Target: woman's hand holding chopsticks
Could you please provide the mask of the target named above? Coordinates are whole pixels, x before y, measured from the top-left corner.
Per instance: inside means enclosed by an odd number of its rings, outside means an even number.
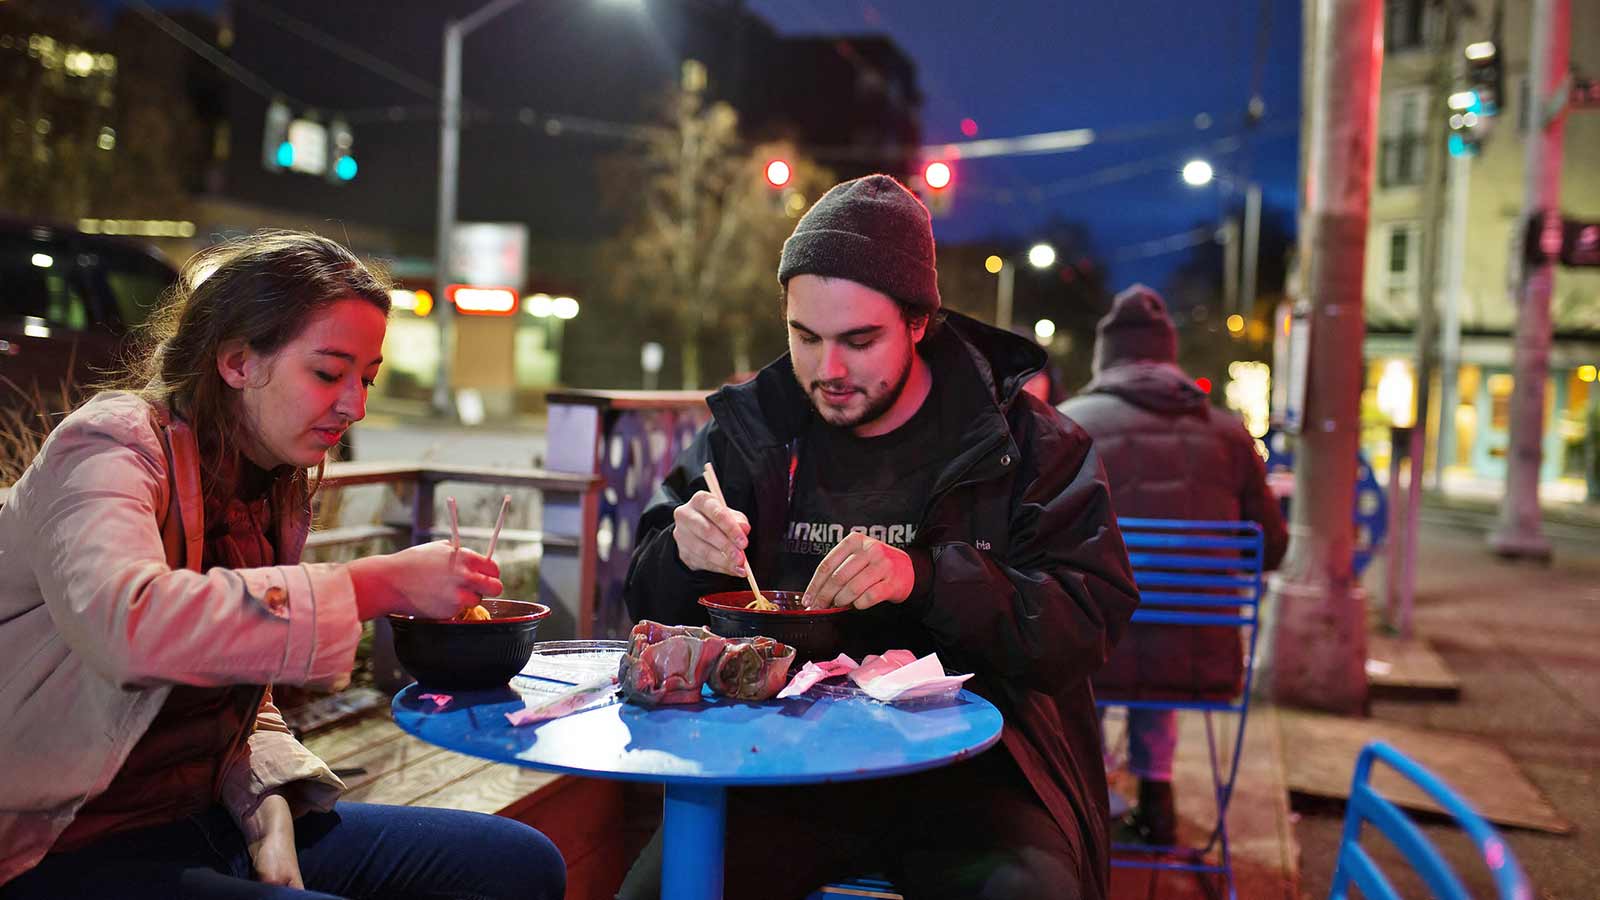
[[[423,618],[448,619],[476,603],[484,596],[500,596],[503,591],[498,565],[483,555],[466,548],[453,549],[449,541],[441,540],[408,548],[395,553],[358,559],[348,565],[355,591],[359,618],[364,620],[389,613],[413,615]]]

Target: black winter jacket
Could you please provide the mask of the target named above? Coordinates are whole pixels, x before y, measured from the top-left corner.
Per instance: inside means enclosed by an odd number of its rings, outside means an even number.
[[[921,590],[899,608],[906,623],[954,669],[976,673],[967,686],[996,704],[1006,719],[1001,739],[1062,831],[1080,848],[1084,898],[1104,897],[1107,889],[1107,795],[1095,707],[1088,678],[1109,656],[1138,602],[1100,461],[1086,433],[1020,388],[1046,362],[1042,350],[1024,339],[950,312],[944,326],[923,341],[934,379],[978,379],[992,401],[971,413],[970,426],[953,443],[959,448],[938,476],[917,530],[917,544],[932,559],[931,590]],[[673,539],[673,510],[703,487],[702,466],[712,460],[728,503],[751,518],[748,554],[759,580],[776,571],[781,534],[787,520],[790,447],[806,427],[813,410],[784,355],[746,383],[723,388],[708,399],[713,417],[677,461],[643,514],[624,590],[631,615],[671,623],[704,624],[698,596],[744,587],[737,579],[684,567]]]

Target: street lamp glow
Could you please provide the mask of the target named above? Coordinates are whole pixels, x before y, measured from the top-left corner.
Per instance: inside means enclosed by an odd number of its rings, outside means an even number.
[[[552,313],[553,301],[551,296],[545,293],[535,293],[527,298],[525,309],[530,315],[540,318],[549,317]]]
[[[790,165],[786,161],[779,159],[774,159],[768,163],[765,172],[766,181],[773,187],[782,187],[789,182],[792,174]]]
[[[997,255],[991,255],[986,258],[984,265],[987,272],[991,274],[998,274],[1002,269],[1004,265],[1003,260]]]
[[[1494,43],[1490,41],[1473,42],[1466,47],[1464,52],[1467,59],[1476,61],[1493,57],[1497,51]]]
[[[551,305],[551,312],[556,318],[567,320],[575,318],[579,313],[579,303],[573,297],[561,296],[553,299]]]
[[[1037,338],[1040,343],[1047,343],[1052,339],[1056,332],[1056,325],[1051,319],[1039,319],[1034,326],[1034,332]]]
[[[1028,252],[1029,263],[1035,268],[1044,269],[1053,265],[1056,260],[1056,253],[1053,247],[1046,243],[1039,243],[1032,246]]]
[[[1185,164],[1182,170],[1183,181],[1192,186],[1203,186],[1209,183],[1214,175],[1213,167],[1207,162],[1203,160],[1193,160]]]
[[[943,162],[932,162],[924,169],[924,178],[928,187],[934,190],[940,190],[948,186],[952,180],[952,171],[949,165]]]
[[[1227,317],[1226,325],[1229,332],[1236,335],[1244,331],[1245,325],[1245,321],[1242,315],[1238,314],[1233,314]]]

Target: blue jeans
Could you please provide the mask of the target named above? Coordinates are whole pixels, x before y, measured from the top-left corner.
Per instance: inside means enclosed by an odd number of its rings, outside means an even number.
[[[0,900],[73,897],[164,898],[237,898],[282,900],[332,897],[437,900],[441,898],[560,900],[565,890],[565,864],[557,848],[540,832],[508,818],[453,810],[340,802],[332,813],[309,813],[296,821],[296,842],[305,891],[257,883],[243,836],[229,814],[220,806],[179,822],[114,834],[76,851],[48,855],[38,866],[0,888]]]
[[[1173,775],[1173,764],[1178,735],[1177,712],[1173,710],[1128,708],[1127,713],[1128,771],[1139,779],[1171,782]]]

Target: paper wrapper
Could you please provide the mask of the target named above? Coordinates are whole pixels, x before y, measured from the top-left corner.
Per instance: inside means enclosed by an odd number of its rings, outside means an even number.
[[[859,667],[850,672],[850,678],[856,685],[864,687],[864,683],[916,662],[917,660],[914,654],[906,650],[888,650],[882,656],[868,655]]]
[[[646,705],[686,704],[700,701],[702,687],[728,642],[702,626],[668,626],[646,620],[636,624],[630,632],[628,649],[620,663],[617,680],[627,702]]]
[[[577,686],[536,705],[505,715],[512,726],[521,726],[549,720],[583,709],[596,702],[612,695],[617,688],[614,676],[603,676]]]
[[[786,687],[776,695],[779,700],[801,695],[823,679],[847,673],[857,668],[857,663],[850,657],[841,653],[836,659],[821,663],[807,662]]]
[[[750,700],[767,700],[778,694],[783,685],[796,654],[794,648],[768,637],[759,636],[747,641],[730,642],[712,669],[708,683],[715,693],[737,699]]]

